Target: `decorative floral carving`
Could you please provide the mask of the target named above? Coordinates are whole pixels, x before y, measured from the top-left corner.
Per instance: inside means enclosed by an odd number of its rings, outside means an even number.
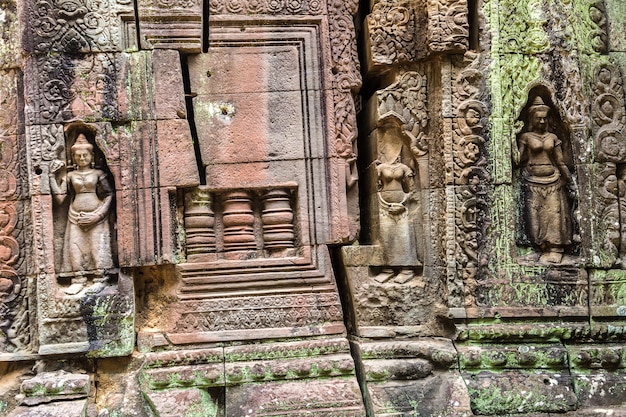
[[[428,12],[429,26],[429,49],[436,52],[453,51],[462,51],[467,50],[469,43],[468,5],[466,0],[429,0]]]
[[[623,82],[619,69],[611,63],[605,63],[597,66],[594,72],[594,81],[591,107],[592,131],[595,144],[596,160],[606,163],[598,174],[597,205],[599,216],[599,220],[604,227],[597,228],[605,232],[603,248],[611,259],[609,263],[613,264],[618,258],[622,265],[626,265],[626,185],[624,175],[626,171],[623,164],[626,160],[626,137],[624,133],[626,122]]]
[[[418,72],[412,71],[403,73],[400,77],[398,81],[387,88],[377,93],[379,105],[378,112],[379,121],[391,117],[396,118],[401,124],[404,132],[411,141],[411,149],[416,157],[424,155],[428,150],[428,144],[425,135],[425,129],[428,123],[427,98],[427,82],[426,77]]]
[[[337,294],[305,294],[259,297],[251,297],[244,299],[217,299],[202,303],[189,303],[188,312],[184,312],[176,324],[175,331],[184,333],[193,332],[216,331],[236,329],[251,329],[302,326],[307,326],[317,323],[342,321],[341,308]]]
[[[593,130],[598,161],[619,162],[626,162],[626,138],[624,134],[626,115],[624,108],[624,93],[621,75],[617,67],[611,64],[604,64],[595,69],[595,84],[593,88],[592,119],[594,123]]]
[[[354,98],[361,86],[360,66],[356,46],[356,35],[353,20],[358,8],[358,0],[328,0],[327,4],[329,16],[331,52],[332,56],[333,88],[335,119],[335,130],[336,134],[335,151],[339,156],[345,159],[348,166],[348,171],[352,174],[346,176],[348,181],[347,186],[352,188],[356,183],[356,164],[356,142],[357,134],[356,113]]]
[[[116,14],[115,4],[114,0],[29,0],[29,19],[32,42],[32,49],[38,52],[82,53],[100,51],[113,51],[118,49],[120,44],[120,30]]]
[[[622,194],[626,193],[624,179],[619,179],[615,163],[608,163],[602,165],[597,174],[597,183],[596,201],[599,208],[599,218],[600,226],[598,230],[605,231],[604,241],[601,243],[607,257],[610,257],[610,264],[612,264],[618,259],[620,247],[625,247],[622,243],[623,236],[621,228],[626,216],[626,202]]]
[[[248,15],[261,14],[312,15],[317,15],[323,13],[323,8],[322,1],[318,0],[210,0],[209,6],[211,15],[226,14],[238,14]],[[179,3],[185,0],[178,0]]]
[[[24,208],[20,200],[20,168],[18,150],[18,103],[17,72],[10,71],[0,76],[0,97],[2,104],[0,130],[0,186],[0,351],[11,352],[28,350],[30,342],[28,301],[26,284],[28,280],[21,278],[24,271],[20,271],[24,261],[23,257],[24,245],[23,218]]]
[[[448,300],[451,306],[462,307],[464,298],[469,303],[481,263],[479,254],[489,215],[487,201],[487,186],[492,181],[488,171],[485,145],[486,127],[486,120],[489,115],[488,107],[483,100],[485,80],[480,68],[481,62],[480,56],[467,53],[466,58],[471,60],[458,74],[453,83],[453,99],[454,109],[452,155],[452,179],[456,186],[454,199],[448,202],[455,205],[454,219],[455,253],[448,253],[456,259],[456,265],[448,271]]]
[[[375,3],[370,14],[366,17],[366,23],[368,27],[372,59],[377,64],[393,64],[412,61],[416,59],[416,20],[414,7],[410,0],[395,1],[383,0]]]
[[[116,79],[119,68],[114,56],[106,54],[96,54],[77,57],[71,57],[67,55],[55,55],[39,56],[31,61],[31,77],[27,85],[29,96],[33,98],[26,106],[27,120],[31,123],[43,123],[69,121],[78,117],[95,119],[99,118],[114,119],[118,117],[117,104],[117,90]]]

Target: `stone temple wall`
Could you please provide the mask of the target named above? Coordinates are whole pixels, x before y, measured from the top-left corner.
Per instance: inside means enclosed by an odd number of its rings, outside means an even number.
[[[0,416],[176,417],[363,416],[626,416],[626,116],[624,81],[626,74],[626,5],[620,0],[33,0],[1,0],[0,13]]]

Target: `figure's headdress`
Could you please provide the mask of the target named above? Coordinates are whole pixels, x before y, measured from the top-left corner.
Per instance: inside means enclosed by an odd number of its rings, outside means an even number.
[[[93,153],[93,144],[89,143],[84,134],[80,133],[82,134],[79,134],[74,144],[71,148],[72,154],[76,151],[79,150],[88,150]]]
[[[551,107],[547,106],[540,95],[536,96],[531,105],[529,108],[529,112],[533,113],[540,110],[549,111]]]

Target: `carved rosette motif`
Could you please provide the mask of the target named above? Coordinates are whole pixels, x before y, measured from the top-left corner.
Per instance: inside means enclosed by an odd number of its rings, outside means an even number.
[[[410,62],[416,60],[416,22],[415,11],[412,2],[408,0],[396,1],[383,0],[375,3],[370,14],[366,17],[370,40],[372,60],[377,64],[393,64]]]
[[[480,68],[481,61],[480,56],[475,56],[473,61],[458,74],[453,84],[453,101],[455,108],[455,117],[453,121],[452,170],[454,185],[454,202],[456,209],[454,227],[455,245],[454,256],[457,264],[448,267],[448,280],[449,302],[451,306],[461,307],[463,298],[467,303],[478,278],[481,263],[479,254],[482,239],[486,232],[488,214],[487,195],[487,187],[491,182],[491,177],[488,171],[485,144],[488,133],[485,124],[489,111],[483,97],[485,80]]]
[[[211,14],[244,14],[248,15],[255,14],[266,14],[307,15],[318,15],[324,13],[324,0],[210,0],[209,5]],[[190,0],[158,0],[157,3],[174,3],[180,7],[180,3],[194,3]]]
[[[117,14],[119,7],[130,6],[130,1],[124,0],[29,0],[28,11],[30,35],[27,44],[30,51],[41,53],[57,52],[62,53],[85,53],[101,51],[113,51],[118,50],[121,43],[121,32]]]
[[[468,5],[466,0],[429,0],[428,10],[429,20],[429,36],[430,38],[429,49],[434,52],[457,51],[464,51],[468,49],[469,41]]]

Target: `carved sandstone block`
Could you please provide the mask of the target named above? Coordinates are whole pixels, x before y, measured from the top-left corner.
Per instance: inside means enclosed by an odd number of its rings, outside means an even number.
[[[317,416],[336,416],[338,412],[347,417],[366,416],[360,392],[356,380],[325,380],[316,381],[300,382],[300,381],[277,383],[268,382],[227,388],[226,415],[248,415],[252,417],[271,415],[278,412],[287,412],[294,414],[313,413]]]
[[[142,0],[138,2],[139,32],[141,37],[140,44],[142,49],[170,49],[193,53],[201,52],[203,27],[202,18],[202,0],[177,0],[173,1],[153,0]]]
[[[120,51],[126,41],[120,14],[132,12],[132,3],[127,0],[106,0],[93,3],[88,0],[45,0],[41,1],[29,0],[24,2],[22,16],[23,28],[22,47],[28,54],[53,52],[70,54]]]
[[[19,40],[20,24],[18,20],[19,14],[17,1],[10,1],[3,4],[0,8],[4,17],[0,29],[0,68],[6,69],[13,68],[17,68],[21,67],[22,63]]]

